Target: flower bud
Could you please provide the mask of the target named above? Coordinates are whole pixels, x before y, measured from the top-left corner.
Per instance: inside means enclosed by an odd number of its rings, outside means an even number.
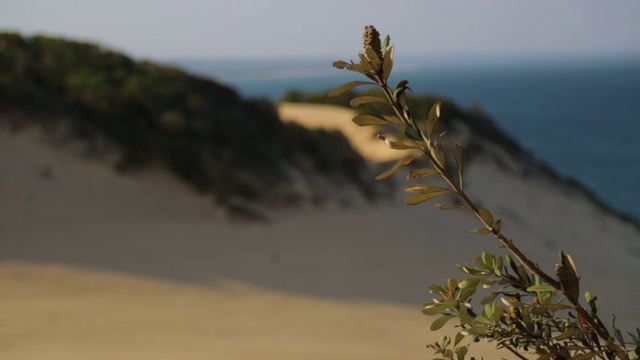
[[[374,26],[370,25],[365,26],[363,35],[364,47],[365,49],[371,47],[381,61],[383,58],[381,46],[380,34],[379,33]]]

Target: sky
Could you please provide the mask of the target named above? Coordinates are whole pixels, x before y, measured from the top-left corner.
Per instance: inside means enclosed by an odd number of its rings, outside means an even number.
[[[407,55],[443,57],[468,56],[573,56],[587,54],[640,54],[640,0],[605,0],[521,1],[491,0],[479,1],[389,0],[314,0],[209,0],[109,0],[0,0],[0,31],[16,31],[26,35],[45,34],[95,42],[135,57],[159,60],[186,58],[212,59],[306,57],[351,57],[361,50],[361,36],[364,25],[375,25],[382,35],[390,34],[397,50]]]

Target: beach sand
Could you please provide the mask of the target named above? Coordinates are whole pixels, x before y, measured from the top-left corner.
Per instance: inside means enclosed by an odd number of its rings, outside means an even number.
[[[431,319],[421,314],[422,303],[431,299],[426,285],[443,282],[449,277],[462,277],[453,264],[469,262],[483,250],[500,253],[494,238],[460,232],[479,226],[470,213],[437,211],[430,203],[414,207],[403,205],[403,180],[398,175],[399,195],[389,202],[383,201],[369,207],[337,208],[302,208],[273,212],[268,222],[245,223],[228,220],[209,198],[196,193],[164,170],[155,168],[136,174],[120,175],[105,163],[80,156],[79,145],[53,145],[31,128],[17,133],[0,128],[0,358],[5,359],[372,359],[422,359],[432,357],[425,345],[443,334],[428,331]],[[467,169],[467,191],[504,222],[503,231],[552,274],[560,248],[573,255],[581,275],[583,288],[597,295],[607,323],[613,309],[623,330],[640,323],[634,286],[640,273],[640,246],[637,228],[597,208],[581,193],[547,179],[527,178],[496,165],[490,158],[479,157]],[[297,106],[286,119],[327,123],[323,119],[347,119],[351,116],[343,109],[318,105]],[[475,355],[496,358],[487,344],[480,344]],[[361,142],[372,142],[386,152],[391,151],[368,135]],[[350,138],[360,127],[340,129]]]

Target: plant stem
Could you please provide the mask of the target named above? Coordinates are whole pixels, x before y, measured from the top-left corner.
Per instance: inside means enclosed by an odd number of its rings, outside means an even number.
[[[492,224],[486,224],[479,214],[479,207],[474,203],[457,183],[450,174],[433,156],[430,151],[422,151],[451,188],[467,205],[476,215],[487,229],[491,231],[494,235],[501,243],[505,247],[534,274],[555,288],[561,290],[560,283],[543,271],[523,254],[517,247],[500,232],[495,229]],[[406,125],[414,129],[420,134],[422,133],[414,124],[413,122],[406,118],[405,113],[401,106],[394,97],[387,83],[381,77],[377,76],[376,80],[396,113]],[[427,150],[433,146],[430,142],[426,142]]]
[[[517,357],[524,360],[529,360],[529,359],[525,357],[510,346],[504,346],[504,348],[511,352],[513,354]]]
[[[505,237],[502,232],[495,228],[493,224],[489,224],[480,216],[480,208],[469,197],[458,183],[454,179],[452,175],[437,161],[430,151],[433,146],[430,141],[411,119],[407,118],[407,113],[403,107],[394,96],[391,90],[381,74],[376,74],[373,77],[385,95],[397,116],[401,119],[406,126],[411,128],[422,137],[425,145],[422,152],[426,155],[430,162],[449,186],[464,202],[475,214],[482,223],[486,229],[490,231],[502,245],[507,249],[533,274],[537,276],[543,281],[552,286],[559,291],[563,292],[561,284],[551,276],[546,273],[536,264],[532,261],[517,247],[513,243],[513,241]],[[607,341],[609,337],[607,333],[596,322],[590,314],[575,300],[572,304],[579,317],[583,318],[593,329],[597,333],[599,337]]]

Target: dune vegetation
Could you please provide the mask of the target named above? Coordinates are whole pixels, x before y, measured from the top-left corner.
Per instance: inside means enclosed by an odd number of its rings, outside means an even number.
[[[0,109],[2,121],[17,129],[35,123],[69,139],[80,139],[85,142],[87,152],[98,155],[113,147],[120,153],[113,165],[123,171],[134,171],[150,164],[161,163],[198,190],[213,195],[216,203],[231,207],[241,203],[266,203],[272,206],[298,204],[307,197],[318,203],[331,196],[322,191],[316,176],[335,187],[352,186],[365,198],[371,200],[376,197],[365,161],[355,152],[340,133],[306,129],[293,123],[285,124],[278,117],[274,104],[262,99],[244,99],[235,91],[212,80],[194,76],[180,69],[156,64],[149,61],[139,61],[97,45],[43,36],[26,37],[13,33],[1,33],[0,38]],[[303,174],[309,184],[308,193],[290,188],[292,173]]]

